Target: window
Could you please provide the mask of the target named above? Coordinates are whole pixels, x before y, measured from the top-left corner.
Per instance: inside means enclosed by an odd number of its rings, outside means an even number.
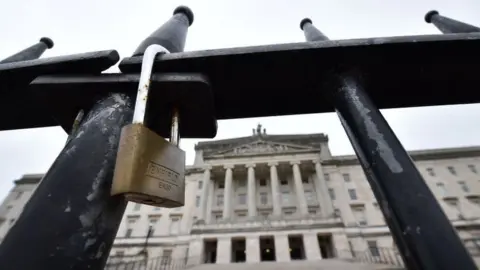
[[[477,206],[480,206],[480,198],[469,198],[468,200],[473,204]]]
[[[293,211],[285,211],[284,214],[286,216],[292,216],[293,215]]]
[[[222,181],[218,183],[218,188],[220,189],[224,189],[224,182]]]
[[[439,181],[436,185],[439,190],[440,193],[443,197],[446,193],[446,189],[444,183],[440,182]]]
[[[316,215],[317,213],[317,211],[315,210],[310,210],[308,211],[310,215]]]
[[[217,204],[215,205],[219,206],[223,206],[224,200],[224,196],[222,195],[217,195],[217,201],[216,199]]]
[[[325,181],[330,181],[330,175],[328,174],[324,174],[324,177]]]
[[[203,185],[203,183],[204,182],[200,181],[198,183],[198,189],[202,189]]]
[[[137,203],[135,203],[134,207],[134,211],[136,211],[140,210],[141,204]]]
[[[244,213],[238,213],[237,216],[237,220],[241,220],[240,221],[245,219],[246,218],[246,214]]]
[[[428,168],[426,169],[428,174],[433,177],[435,176],[435,172],[434,172],[433,168]]]
[[[334,189],[330,188],[328,189],[329,195],[333,201],[336,197],[335,196],[335,194]]]
[[[20,198],[23,194],[23,191],[19,191],[18,193],[17,191],[15,198],[14,199],[16,200]]]
[[[335,208],[334,211],[334,216],[336,217],[340,217],[341,215],[341,211],[337,208]]]
[[[452,199],[448,200],[445,200],[446,203],[452,208],[456,210],[458,209],[458,201],[455,199],[452,200]]]
[[[345,182],[350,182],[351,181],[350,176],[349,174],[342,174],[343,178]]]
[[[305,196],[308,203],[315,203],[315,197],[313,192],[309,190],[307,191],[305,191]]]
[[[309,183],[309,178],[307,177],[302,177],[302,183],[307,184]]]
[[[160,207],[154,207],[154,211],[160,211]]]
[[[472,173],[473,173],[477,174],[477,170],[475,165],[471,164],[469,165],[468,166],[468,167]]]
[[[171,217],[170,227],[170,231],[169,229],[171,235],[175,235],[178,234],[179,230],[180,218],[178,217]]]
[[[267,179],[263,178],[261,180],[260,178],[259,185],[262,186],[267,186],[266,180]]]
[[[355,189],[348,189],[349,197],[350,195],[351,200],[356,200],[358,199],[357,194]]]
[[[458,183],[463,191],[465,192],[469,192],[470,191],[468,185],[464,182],[466,181],[459,181]]]
[[[246,194],[238,194],[238,204],[241,205],[245,205],[246,203]]]
[[[270,214],[269,212],[260,212],[260,215],[265,219],[269,219],[267,218],[271,215]]]
[[[370,252],[371,256],[375,256],[376,257],[380,256],[378,248],[377,243],[376,241],[367,241],[368,248]]]
[[[367,222],[365,214],[365,208],[363,207],[352,207],[352,210],[356,220],[359,225],[367,225]]]
[[[8,205],[6,208],[6,213],[7,213],[14,207],[12,205]]]
[[[132,229],[127,229],[125,236],[127,238],[131,237],[132,231]]]
[[[215,220],[219,221],[220,220],[222,219],[222,214],[215,214]]]
[[[266,205],[268,202],[268,200],[267,193],[260,193],[260,202],[262,205]]]
[[[131,225],[135,224],[137,220],[137,218],[135,217],[128,217],[127,219],[127,223]]]
[[[165,269],[169,266],[171,262],[172,250],[170,249],[164,249],[162,255],[160,263],[161,266],[160,267],[161,269]]]
[[[196,202],[195,203],[196,207],[199,207],[200,205],[200,196],[196,196]]]
[[[172,250],[170,249],[165,249],[164,251],[163,249],[162,257],[171,257],[172,253]]]
[[[116,251],[115,254],[115,256],[119,257],[123,257],[124,255],[124,251]]]
[[[452,166],[448,166],[447,168],[452,175],[457,175],[455,168]]]
[[[282,200],[282,204],[288,204],[290,201],[290,196],[289,192],[282,192],[281,196]]]
[[[280,180],[281,185],[285,185],[283,186],[288,185],[288,183],[287,179],[283,178]]]

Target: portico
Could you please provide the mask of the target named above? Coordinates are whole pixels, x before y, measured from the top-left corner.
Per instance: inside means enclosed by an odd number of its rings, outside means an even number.
[[[324,179],[320,160],[292,160],[263,163],[227,164],[220,166],[205,166],[203,174],[203,182],[198,213],[198,220],[207,223],[223,222],[235,220],[240,221],[244,219],[253,220],[280,217],[285,214],[289,216],[304,217],[310,215],[328,217],[333,215],[333,205],[327,191],[328,189]],[[207,209],[217,209],[222,213],[219,219],[214,218],[207,220]],[[242,209],[246,209],[246,215],[238,214]],[[214,205],[208,205],[209,199],[212,195],[214,200],[209,201]]]

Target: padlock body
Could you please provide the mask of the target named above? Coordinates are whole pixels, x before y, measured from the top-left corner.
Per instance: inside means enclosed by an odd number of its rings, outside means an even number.
[[[170,208],[183,206],[185,195],[185,152],[179,148],[171,144],[165,139],[141,124],[130,124],[122,128],[111,190],[111,195],[116,195],[123,194],[127,200],[150,205]]]

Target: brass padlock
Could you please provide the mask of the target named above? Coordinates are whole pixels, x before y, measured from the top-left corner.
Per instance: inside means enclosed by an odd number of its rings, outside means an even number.
[[[170,143],[144,125],[148,96],[149,86],[154,60],[157,53],[169,52],[160,45],[151,45],[145,51],[143,58],[139,86],[132,124],[123,127],[121,134],[114,173],[111,194],[116,195],[123,194],[127,200],[139,203],[162,207],[178,207],[184,205],[185,191],[185,152],[178,147],[179,141],[179,122],[178,111],[174,109],[172,120]]]

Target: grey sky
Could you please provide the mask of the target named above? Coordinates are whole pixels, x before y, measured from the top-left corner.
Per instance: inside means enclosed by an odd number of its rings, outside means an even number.
[[[318,28],[332,39],[344,39],[370,37],[427,34],[439,34],[438,30],[422,20],[427,10],[436,9],[443,15],[480,26],[480,2],[476,0],[399,1],[373,0],[351,0],[309,1],[265,0],[219,1],[215,0],[153,1],[95,0],[72,1],[50,0],[19,0],[4,2],[0,19],[0,31],[2,38],[0,49],[0,58],[6,57],[36,42],[43,36],[52,37],[56,46],[45,53],[44,57],[108,49],[117,49],[122,57],[129,56],[143,39],[170,17],[174,8],[181,4],[188,5],[195,14],[195,21],[188,33],[186,51],[278,43],[302,42],[304,38],[299,26],[300,19],[310,17]],[[480,145],[480,128],[476,126],[480,112],[480,105],[459,106],[390,110],[382,111],[406,148],[410,150],[416,149]],[[46,171],[64,145],[67,135],[59,127],[0,132],[0,201],[12,186],[12,181],[27,173],[42,173]],[[250,135],[252,129],[260,122],[270,134],[295,133],[327,133],[333,155],[352,154],[352,149],[335,114],[316,114],[312,115],[244,119],[238,120],[220,121],[217,139]],[[187,164],[192,164],[194,155],[193,148],[197,140],[183,140],[181,144],[183,149],[187,151]],[[256,97],[245,96],[245,105],[249,99]]]

